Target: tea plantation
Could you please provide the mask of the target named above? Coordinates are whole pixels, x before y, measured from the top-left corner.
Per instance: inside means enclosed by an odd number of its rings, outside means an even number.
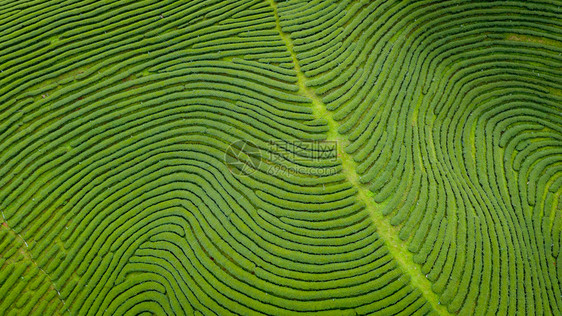
[[[0,315],[434,315],[562,315],[562,1],[257,0],[0,0]]]

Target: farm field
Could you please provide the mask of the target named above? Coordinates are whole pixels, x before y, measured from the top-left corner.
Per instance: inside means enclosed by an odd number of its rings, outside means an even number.
[[[0,315],[552,315],[562,315],[562,1],[198,0],[0,0]]]

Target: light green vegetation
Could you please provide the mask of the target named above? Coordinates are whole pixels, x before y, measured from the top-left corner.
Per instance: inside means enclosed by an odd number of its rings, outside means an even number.
[[[376,315],[562,315],[562,41],[562,2],[551,1],[277,1],[273,0],[111,1],[9,1],[0,2],[0,314],[20,315],[161,314]],[[248,173],[237,172],[225,157],[231,144],[248,140],[260,150],[241,153],[261,162]],[[320,155],[317,147],[276,152],[270,142],[293,144],[329,141],[338,143],[334,155]],[[274,167],[292,172],[269,172]]]

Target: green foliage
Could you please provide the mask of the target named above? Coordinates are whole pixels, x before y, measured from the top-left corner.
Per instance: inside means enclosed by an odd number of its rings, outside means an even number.
[[[361,1],[256,0],[30,1],[8,0],[0,4],[0,315],[91,314],[190,314],[353,315],[362,314],[562,315],[562,11],[559,1]],[[256,152],[242,152],[244,161],[259,161],[248,173],[229,163],[233,152],[231,144],[250,141]],[[335,144],[335,152],[305,144]],[[271,143],[289,144],[282,152]]]

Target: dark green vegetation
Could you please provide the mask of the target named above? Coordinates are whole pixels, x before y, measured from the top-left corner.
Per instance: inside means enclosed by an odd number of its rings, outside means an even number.
[[[308,312],[325,315],[391,314],[562,315],[562,2],[512,1],[221,1],[1,0],[0,13],[0,314],[219,314],[258,314],[291,315]],[[248,139],[260,149],[251,153],[261,162],[251,174],[231,172],[224,159],[231,143]],[[337,142],[337,159],[312,152],[318,148],[283,152],[280,159],[270,160],[271,140],[288,142],[328,140]],[[273,166],[300,172],[267,172]]]

